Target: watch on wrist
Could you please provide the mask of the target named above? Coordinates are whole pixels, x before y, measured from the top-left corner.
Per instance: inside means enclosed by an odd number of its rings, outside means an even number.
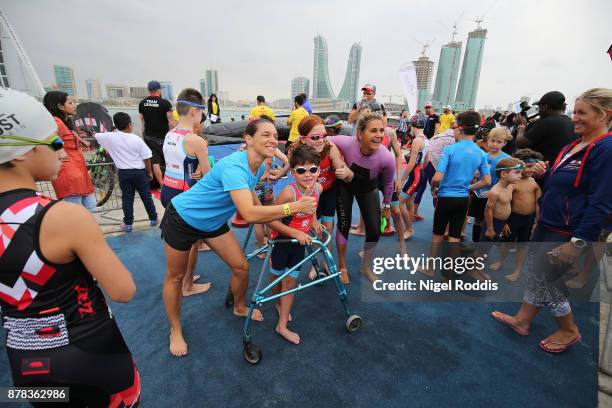
[[[572,237],[570,241],[576,248],[582,249],[586,247],[587,245],[587,241],[584,240],[576,237]]]

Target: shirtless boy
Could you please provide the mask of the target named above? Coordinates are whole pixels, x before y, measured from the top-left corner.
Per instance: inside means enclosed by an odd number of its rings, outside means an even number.
[[[511,214],[507,221],[509,229],[509,234],[505,241],[511,243],[507,245],[502,245],[500,259],[489,267],[495,272],[501,268],[508,253],[509,245],[513,245],[514,242],[523,243],[529,242],[538,211],[538,202],[542,192],[539,186],[533,177],[533,167],[537,162],[542,160],[542,155],[530,149],[521,149],[515,153],[514,157],[524,162],[525,167],[521,174],[520,180],[513,187],[511,206]],[[519,279],[522,265],[525,259],[526,253],[526,245],[518,245],[515,263],[515,267],[513,272],[504,277],[513,283]]]

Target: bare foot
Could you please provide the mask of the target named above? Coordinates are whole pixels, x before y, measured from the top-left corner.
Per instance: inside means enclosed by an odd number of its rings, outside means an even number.
[[[183,288],[182,292],[184,297],[195,295],[207,292],[211,287],[211,283],[208,283],[204,284],[194,284],[189,288]]]
[[[412,229],[413,230],[405,231],[404,234],[404,240],[407,240],[411,238],[414,234],[414,230]]]
[[[282,328],[278,326],[276,328],[276,332],[285,339],[291,343],[296,344],[296,345],[300,343],[300,339],[299,335],[295,332],[291,331],[285,327],[286,328]]]
[[[341,282],[345,285],[346,285],[350,284],[350,280],[349,276],[348,271],[347,269],[340,269],[340,276]]]
[[[240,317],[247,317],[249,309],[248,307],[244,306],[240,307],[235,305],[233,312],[234,315]],[[259,309],[254,309],[251,318],[251,320],[256,321],[263,321],[263,315]]]
[[[170,343],[169,347],[170,353],[174,356],[179,357],[187,355],[188,351],[187,344],[184,339],[182,335],[182,330],[172,330],[171,328],[170,335]]]
[[[520,277],[520,275],[521,271],[519,270],[507,275],[505,275],[505,279],[506,279],[511,282],[516,282]]]
[[[192,282],[195,282],[200,279],[201,276],[199,275],[193,275],[192,280]]]
[[[376,274],[374,274],[369,266],[365,265],[363,265],[362,268],[362,274],[368,278],[371,282],[374,282],[380,279],[379,278]]]
[[[210,251],[211,249],[206,243],[202,242],[198,247],[198,252]]]
[[[280,307],[278,303],[275,306],[277,313],[279,316],[280,318]],[[291,313],[290,313],[288,318],[288,322],[292,322],[293,321]]]
[[[492,271],[498,271],[503,265],[504,264],[500,261],[497,261],[489,266],[489,269]]]
[[[416,214],[413,219],[413,222],[417,222],[425,220],[424,219],[424,217],[419,214]]]
[[[358,229],[351,229],[349,232],[350,234],[360,236],[366,236],[365,231]]]

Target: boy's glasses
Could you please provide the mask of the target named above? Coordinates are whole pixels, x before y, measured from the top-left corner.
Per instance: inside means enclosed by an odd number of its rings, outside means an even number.
[[[305,138],[310,139],[314,141],[317,141],[321,139],[325,139],[327,137],[327,133],[325,132],[320,132],[322,133],[310,134],[312,135],[302,136]]]
[[[38,140],[20,136],[14,135],[0,135],[0,139],[4,139],[15,140],[12,142],[0,142],[0,147],[5,146],[26,146],[45,145],[49,146],[52,150],[57,151],[63,148],[64,144],[63,140],[56,134],[54,134],[45,140]]]
[[[298,167],[294,168],[295,172],[300,175],[302,175],[306,173],[306,172],[310,172],[311,174],[315,174],[319,171],[319,167],[317,166],[312,166],[308,169],[307,169],[303,167]]]

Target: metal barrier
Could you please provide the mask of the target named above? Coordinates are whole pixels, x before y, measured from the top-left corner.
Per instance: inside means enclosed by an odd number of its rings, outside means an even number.
[[[114,163],[110,162],[104,162],[102,163],[88,163],[87,165],[92,182],[94,186],[94,192],[96,196],[96,202],[99,203],[95,211],[97,213],[115,210],[122,208],[121,195],[121,191],[119,187],[117,172]],[[52,198],[57,199],[51,182],[37,182],[39,192]]]

